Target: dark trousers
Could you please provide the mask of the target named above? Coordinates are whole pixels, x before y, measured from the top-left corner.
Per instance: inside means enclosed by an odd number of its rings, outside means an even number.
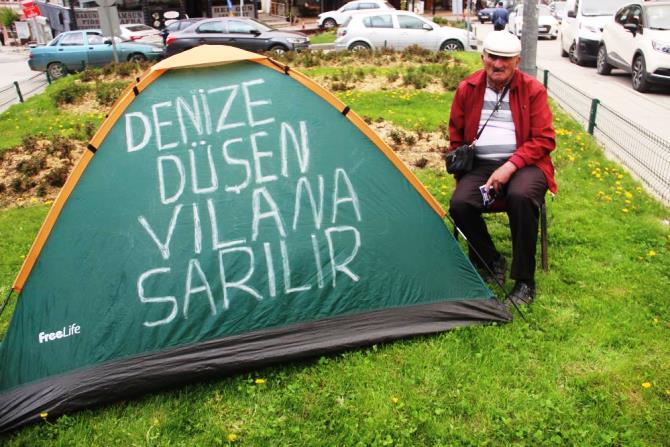
[[[534,281],[536,248],[539,220],[539,207],[548,188],[545,177],[541,170],[535,166],[525,166],[514,173],[499,195],[498,200],[503,196],[506,204],[506,210],[510,224],[513,252],[511,278],[517,280]],[[473,169],[459,180],[450,202],[450,214],[471,245],[489,266],[498,258],[499,254],[491,238],[482,215],[485,211],[479,186],[484,185],[490,176],[503,162],[476,160]],[[482,264],[471,248],[470,258],[477,266]]]
[[[497,31],[501,31],[505,29],[505,25],[499,24],[495,24],[494,26],[494,30]]]

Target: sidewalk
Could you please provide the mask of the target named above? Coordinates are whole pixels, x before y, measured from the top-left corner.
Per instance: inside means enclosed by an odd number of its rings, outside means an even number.
[[[29,53],[29,48],[26,46],[13,46],[3,45],[1,46],[0,47],[0,54],[18,54],[23,55]]]

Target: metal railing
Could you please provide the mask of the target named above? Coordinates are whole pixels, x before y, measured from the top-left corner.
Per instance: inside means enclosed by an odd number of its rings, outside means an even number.
[[[602,144],[607,154],[621,163],[637,178],[645,185],[648,190],[666,204],[670,204],[670,142],[622,116],[595,98],[563,81],[546,70],[538,70],[538,76],[542,76],[544,84],[552,98]]]
[[[42,92],[51,81],[47,73],[38,73],[31,77],[20,81],[16,81],[10,84],[0,88],[0,113],[13,104],[23,102],[28,98],[38,93]]]

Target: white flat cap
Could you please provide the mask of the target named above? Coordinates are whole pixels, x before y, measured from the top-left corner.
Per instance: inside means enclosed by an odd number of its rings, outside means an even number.
[[[521,41],[514,35],[505,30],[501,31],[493,31],[488,33],[483,43],[483,51],[494,55],[506,57],[511,57],[519,55],[521,51]]]

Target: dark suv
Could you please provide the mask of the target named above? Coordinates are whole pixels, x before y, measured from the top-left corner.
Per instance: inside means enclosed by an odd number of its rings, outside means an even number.
[[[254,19],[239,17],[223,17],[202,20],[195,23],[181,31],[170,34],[167,39],[166,56],[170,56],[186,50],[203,44],[228,45],[255,52],[271,51],[280,54],[287,51],[308,49],[309,39],[302,33],[275,30]]]

